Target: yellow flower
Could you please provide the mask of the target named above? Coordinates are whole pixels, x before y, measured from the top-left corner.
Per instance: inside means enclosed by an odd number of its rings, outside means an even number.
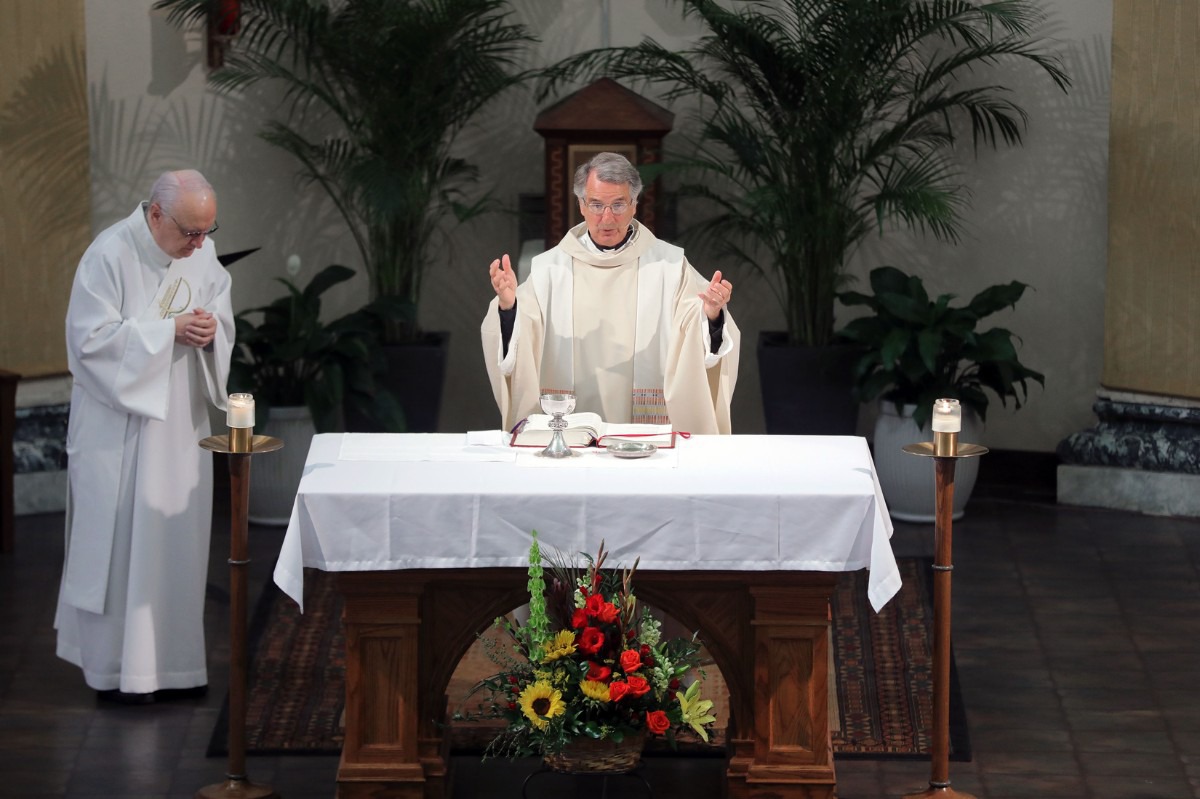
[[[687,688],[686,692],[676,692],[675,696],[681,705],[683,723],[689,724],[706,743],[709,739],[707,732],[702,725],[715,722],[715,717],[709,713],[713,705],[712,700],[701,700],[699,696],[700,681],[696,680]]]
[[[556,634],[552,640],[545,647],[545,654],[541,662],[544,664],[549,663],[572,654],[576,652],[574,631],[562,630]]]
[[[524,714],[534,726],[540,729],[546,729],[550,718],[566,713],[566,706],[562,699],[562,693],[544,682],[535,682],[524,689],[521,693],[519,699],[519,704]]]
[[[589,698],[602,702],[606,702],[610,701],[609,687],[605,683],[593,680],[583,680],[580,684],[582,693]]]

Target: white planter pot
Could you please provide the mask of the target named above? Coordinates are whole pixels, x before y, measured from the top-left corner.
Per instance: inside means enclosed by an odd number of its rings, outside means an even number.
[[[904,453],[902,448],[909,444],[932,440],[932,433],[928,424],[920,431],[911,416],[916,406],[906,404],[903,415],[898,415],[892,402],[881,402],[875,426],[873,456],[878,476],[890,514],[894,519],[913,522],[935,522],[935,473],[933,459]],[[979,467],[979,458],[964,458],[956,460],[952,519],[960,519],[974,487]],[[983,425],[971,410],[964,407],[960,441],[979,444]]]
[[[252,459],[248,520],[253,524],[285,527],[288,523],[315,428],[308,407],[271,407],[269,422],[255,432],[281,439],[284,443],[283,449]]]

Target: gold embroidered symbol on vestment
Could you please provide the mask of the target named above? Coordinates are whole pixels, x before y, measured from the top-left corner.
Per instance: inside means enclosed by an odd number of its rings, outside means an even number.
[[[192,297],[192,291],[189,283],[185,278],[179,277],[166,287],[159,303],[160,318],[164,319],[175,316],[183,312],[189,307]]]

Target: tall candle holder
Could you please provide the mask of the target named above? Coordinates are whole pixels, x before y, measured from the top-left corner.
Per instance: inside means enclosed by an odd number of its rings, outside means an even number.
[[[230,556],[230,667],[229,694],[228,765],[225,781],[200,788],[194,799],[278,799],[278,794],[269,786],[251,782],[246,774],[245,733],[246,703],[246,626],[248,546],[248,512],[251,456],[276,451],[284,446],[279,438],[253,434],[253,399],[248,395],[230,395],[230,420],[240,426],[230,427],[228,435],[212,435],[198,442],[203,449],[229,456],[231,517]],[[234,397],[239,397],[238,413],[234,414]],[[249,398],[248,407],[243,398]]]
[[[958,459],[977,457],[989,451],[983,446],[957,441],[961,426],[961,408],[957,400],[938,399],[934,402],[933,425],[934,441],[907,445],[902,449],[908,454],[934,458],[935,484],[934,640],[934,666],[933,675],[934,697],[933,734],[931,754],[931,776],[928,790],[906,795],[906,799],[921,797],[944,799],[976,799],[973,795],[952,789],[949,777],[949,704],[951,621],[952,527],[955,464]]]

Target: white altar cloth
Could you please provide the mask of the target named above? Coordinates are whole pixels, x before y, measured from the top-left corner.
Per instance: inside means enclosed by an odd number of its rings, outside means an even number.
[[[595,552],[602,538],[609,552],[607,566],[629,566],[639,557],[641,570],[725,570],[848,571],[869,568],[868,598],[877,611],[899,590],[901,579],[890,544],[892,528],[866,441],[858,437],[810,436],[695,436],[679,443],[676,468],[655,470],[614,468],[522,469],[514,462],[339,460],[343,434],[314,436],[274,574],[276,584],[302,606],[303,567],[332,571],[369,571],[526,566],[531,530],[537,530],[542,543],[566,553]],[[393,434],[386,447],[422,451],[466,443],[463,434]]]

